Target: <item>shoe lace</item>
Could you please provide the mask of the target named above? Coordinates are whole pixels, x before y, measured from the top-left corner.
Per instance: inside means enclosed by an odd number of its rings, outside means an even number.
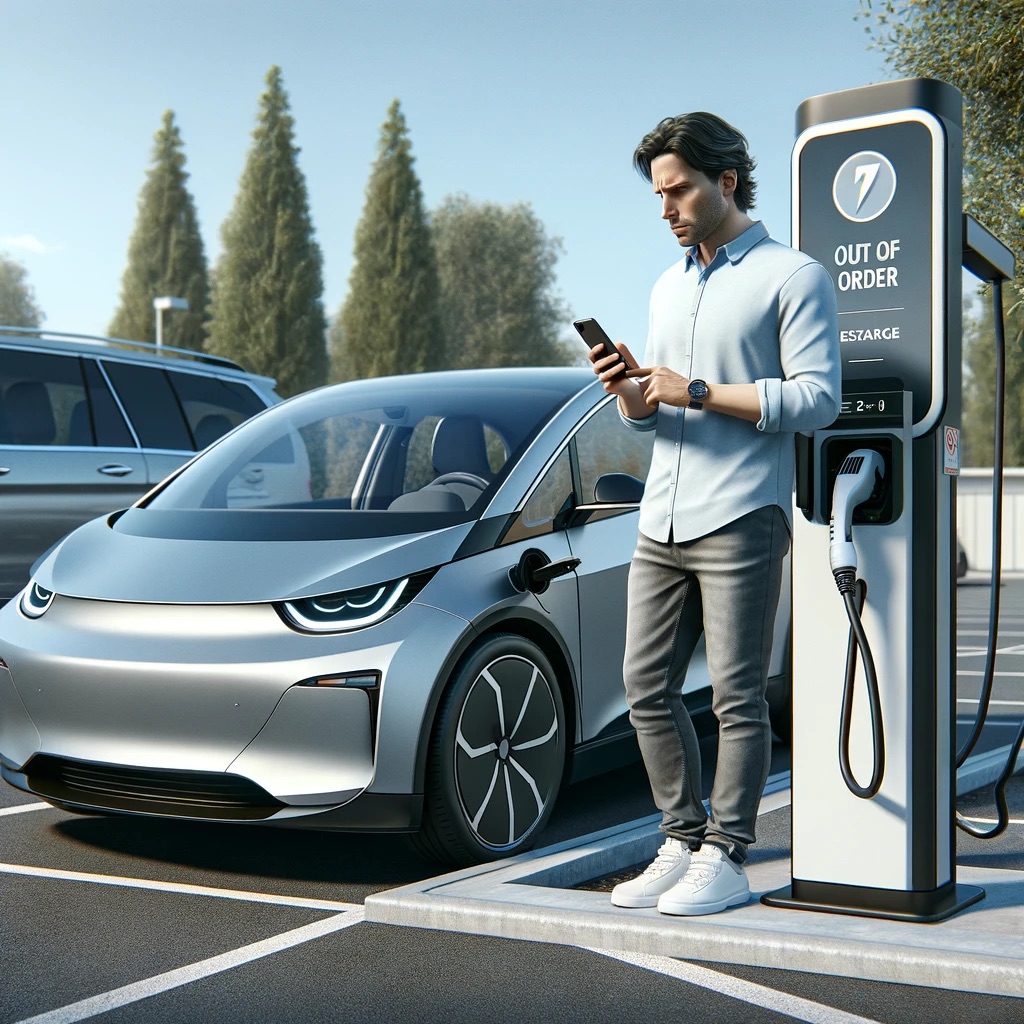
[[[671,838],[666,840],[660,848],[655,858],[642,874],[650,876],[656,876],[661,874],[675,866],[683,852],[683,847],[681,841]]]
[[[687,880],[693,882],[707,882],[713,880],[722,869],[722,862],[720,857],[704,855],[698,853],[691,860],[687,875]]]

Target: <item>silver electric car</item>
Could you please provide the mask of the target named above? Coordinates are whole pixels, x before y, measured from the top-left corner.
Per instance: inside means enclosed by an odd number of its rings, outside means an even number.
[[[323,388],[274,406],[237,426],[126,510],[95,519],[70,534],[35,567],[30,584],[0,611],[0,760],[5,781],[65,809],[355,831],[409,832],[423,853],[460,865],[505,856],[528,847],[545,824],[563,781],[612,767],[636,753],[621,684],[626,578],[653,434],[628,430],[588,367],[459,371],[357,381]],[[786,711],[786,616],[779,615],[770,704]],[[707,705],[707,669],[700,649],[690,665],[686,691],[695,708]]]

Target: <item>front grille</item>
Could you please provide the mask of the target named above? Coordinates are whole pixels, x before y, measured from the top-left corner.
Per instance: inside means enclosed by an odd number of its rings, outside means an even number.
[[[24,769],[31,791],[56,802],[95,808],[215,820],[259,820],[269,817],[285,805],[250,780],[226,773],[138,768],[74,760],[47,755],[36,755]]]

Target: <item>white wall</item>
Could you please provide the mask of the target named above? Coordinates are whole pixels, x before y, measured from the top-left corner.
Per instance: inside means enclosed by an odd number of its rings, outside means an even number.
[[[957,502],[958,534],[967,554],[969,569],[990,571],[992,564],[992,468],[966,468],[961,470],[957,483]],[[1001,566],[1003,570],[1024,570],[1024,468],[1005,468],[1004,472],[1002,512],[1002,545]]]

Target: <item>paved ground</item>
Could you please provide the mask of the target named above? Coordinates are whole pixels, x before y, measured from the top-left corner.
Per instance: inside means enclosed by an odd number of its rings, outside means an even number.
[[[5,787],[0,794],[0,1024],[34,1019],[52,1024],[77,1020],[265,1022],[288,1021],[656,1021],[674,1019],[726,1022],[836,1021],[931,1022],[936,1020],[1020,1023],[1024,1018],[1023,1000],[789,970],[781,951],[771,966],[711,963],[695,948],[683,959],[649,952],[536,941],[367,922],[366,898],[432,878],[437,870],[393,839],[67,815]],[[641,770],[637,767],[569,787],[541,841],[544,846],[571,843],[594,832],[641,822],[654,812]],[[1005,722],[986,731],[986,747],[1005,740],[1024,708],[1024,580],[1003,586],[1003,616],[995,710]],[[972,579],[959,588],[959,695],[965,719],[973,713],[988,596],[985,581]],[[1009,801],[1015,822],[1004,837],[986,844],[961,836],[959,861],[963,871],[1024,871],[1024,786],[1018,778]],[[767,814],[752,866],[766,865],[784,844],[786,812],[782,788]],[[961,804],[974,818],[992,817],[990,798],[983,793]],[[773,772],[785,772],[788,751],[778,748]],[[960,919],[986,920],[984,902]]]

